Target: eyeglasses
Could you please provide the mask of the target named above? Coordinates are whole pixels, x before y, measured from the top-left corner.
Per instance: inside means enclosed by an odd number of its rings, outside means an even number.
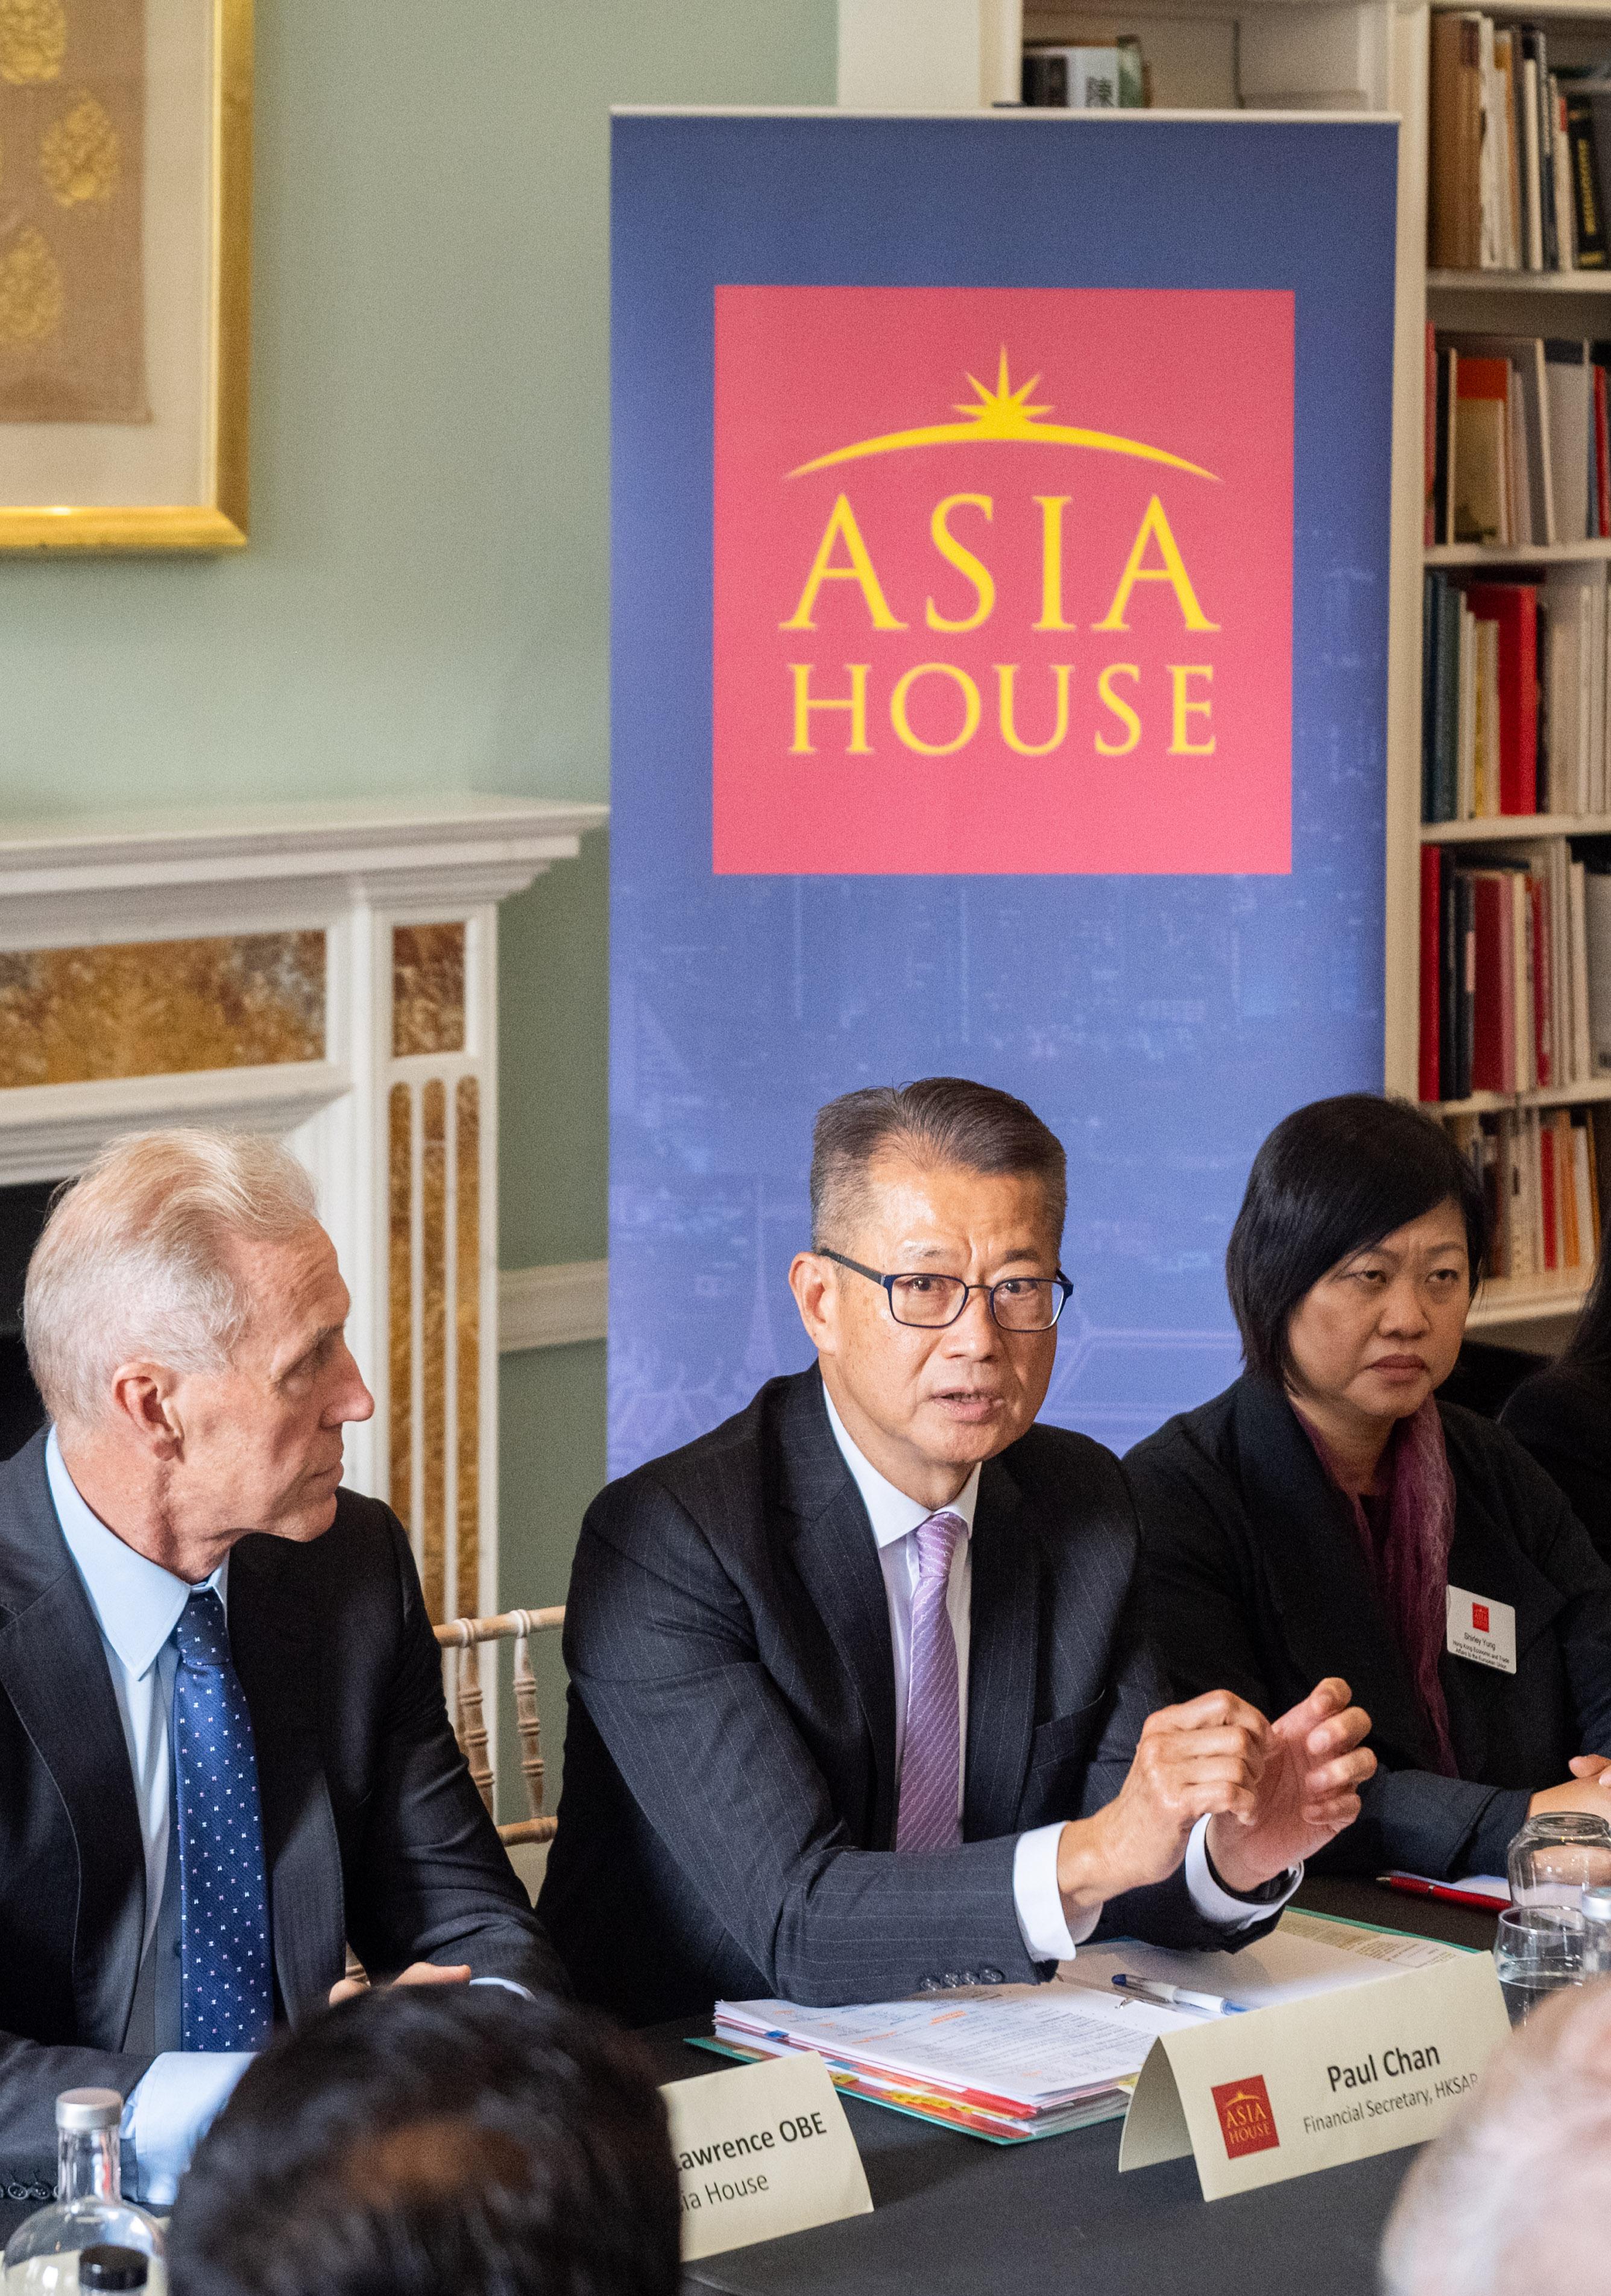
[[[956,1322],[965,1311],[971,1292],[983,1292],[992,1317],[999,1328],[1017,1332],[1040,1332],[1054,1328],[1073,1290],[1072,1283],[1060,1270],[1053,1278],[1010,1277],[991,1284],[969,1284],[958,1276],[931,1274],[884,1274],[829,1250],[818,1254],[877,1283],[886,1292],[892,1317],[901,1324],[924,1328],[943,1328]]]

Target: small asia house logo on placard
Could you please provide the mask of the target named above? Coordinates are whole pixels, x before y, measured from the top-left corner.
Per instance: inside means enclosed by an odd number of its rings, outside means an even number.
[[[1294,299],[1287,291],[723,287],[716,290],[713,564],[712,858],[718,873],[1286,873],[1291,866]]]
[[[1473,1629],[1480,1633],[1488,1634],[1491,1630],[1489,1604],[1474,1601],[1471,1605]]]
[[[1241,2080],[1212,2087],[1212,2094],[1229,2160],[1235,2161],[1259,2152],[1279,2147],[1279,2139],[1263,2076],[1252,2076]]]

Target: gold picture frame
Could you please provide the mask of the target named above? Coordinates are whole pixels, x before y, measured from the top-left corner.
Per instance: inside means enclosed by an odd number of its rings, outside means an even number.
[[[253,0],[143,0],[142,37],[160,19],[162,57],[182,56],[196,86],[164,92],[168,103],[207,94],[210,119],[188,122],[193,166],[175,209],[177,237],[205,238],[205,265],[174,262],[175,276],[190,283],[167,296],[169,305],[187,296],[185,341],[162,343],[155,340],[164,315],[162,290],[138,304],[144,348],[152,352],[149,412],[98,427],[86,419],[46,423],[0,419],[0,553],[218,553],[242,547],[247,541],[252,131]],[[139,439],[125,455],[136,480],[161,414],[157,378],[184,360],[184,387],[170,396],[188,410],[187,425],[168,455],[190,465],[194,499],[17,501],[19,466],[32,455],[30,497],[47,486],[55,440],[64,441],[60,459],[85,470],[114,466],[120,443]],[[147,187],[141,260],[150,272],[152,248],[165,246],[166,217],[157,210],[154,183]],[[42,0],[63,24],[80,0]],[[12,0],[26,21],[37,22],[41,0]],[[0,54],[0,78],[46,78],[45,71],[8,73]],[[72,79],[64,70],[48,74],[68,92]],[[162,173],[168,137],[152,176]],[[0,0],[0,44],[7,2]]]

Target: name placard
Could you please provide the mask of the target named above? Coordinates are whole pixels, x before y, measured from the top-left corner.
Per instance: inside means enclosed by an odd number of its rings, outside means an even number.
[[[1127,2114],[1119,2162],[1122,2172],[1193,2153],[1206,2201],[1429,2139],[1475,2085],[1484,2063],[1509,2030],[1502,1996],[1490,1957],[1473,1954],[1370,1985],[1241,2015],[1217,2017],[1157,2039],[1146,2061]]]
[[[679,2080],[662,2088],[681,2181],[682,2258],[690,2260],[873,2210],[866,2177],[842,2107],[820,2056],[804,2054]]]

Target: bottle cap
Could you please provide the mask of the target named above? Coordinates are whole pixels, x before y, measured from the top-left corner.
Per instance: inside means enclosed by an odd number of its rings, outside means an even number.
[[[149,2259],[143,2251],[118,2245],[98,2244],[86,2247],[79,2254],[78,2281],[80,2288],[112,2291],[130,2291],[145,2287],[148,2279]]]
[[[62,2092],[56,2099],[56,2124],[59,2131],[85,2132],[119,2127],[124,2100],[118,2092],[109,2089],[86,2087]]]

